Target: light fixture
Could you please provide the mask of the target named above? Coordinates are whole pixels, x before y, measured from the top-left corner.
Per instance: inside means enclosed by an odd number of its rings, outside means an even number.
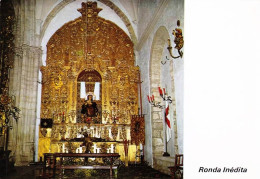
[[[164,106],[159,103],[161,102],[157,102],[157,104],[154,100],[154,95],[151,96],[147,95],[148,99],[148,101],[151,105],[151,106],[160,108],[161,109],[165,108],[164,107]]]
[[[178,56],[174,56],[172,52],[171,40],[169,38],[168,41],[168,46],[167,48],[171,57],[174,59],[181,58],[183,57],[183,52],[181,50],[184,44],[183,36],[182,33],[182,29],[179,28],[180,24],[180,20],[177,20],[177,25],[178,27],[173,30],[172,34],[174,35],[174,39],[175,47],[173,48],[177,49],[178,53]],[[163,62],[162,61],[160,62],[164,65],[166,62],[167,61]],[[167,57],[166,55],[166,60],[171,60]]]
[[[167,102],[172,103],[172,101],[171,96],[168,96],[164,87],[163,89],[159,87],[158,88],[159,92],[161,97],[162,97],[163,101],[169,101]]]
[[[161,97],[163,100],[164,101],[169,101],[167,102],[172,103],[172,101],[171,96],[168,96],[166,92],[166,90],[167,89],[163,88],[158,87],[159,93]],[[165,107],[163,104],[162,106],[160,102],[155,103],[157,102],[154,101],[154,95],[151,96],[147,95],[148,101],[153,107],[157,107],[161,109],[164,109]]]

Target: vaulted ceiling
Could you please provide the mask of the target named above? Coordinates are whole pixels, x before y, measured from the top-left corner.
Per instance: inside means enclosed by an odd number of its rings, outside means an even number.
[[[36,19],[38,19],[42,21],[44,21],[53,8],[55,8],[55,6],[62,2],[68,3],[72,2],[77,1],[81,2],[81,0],[37,0],[36,3],[37,4]],[[111,1],[114,3],[122,10],[125,11],[127,16],[130,16],[127,18],[130,18],[133,23],[136,24],[138,19],[138,7],[140,3],[140,0],[118,0],[116,1]],[[100,0],[96,0],[98,1]]]
[[[138,19],[138,9],[140,2],[140,0],[119,0],[119,1],[128,13],[132,20],[134,24],[136,24]]]

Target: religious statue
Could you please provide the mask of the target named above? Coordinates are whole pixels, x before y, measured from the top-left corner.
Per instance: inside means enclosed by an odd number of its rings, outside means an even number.
[[[82,144],[81,145],[81,146],[85,146],[86,148],[85,153],[91,153],[91,148],[93,144],[92,141],[91,137],[86,133],[84,133],[84,140]]]
[[[86,148],[85,153],[91,153],[91,148],[93,144],[91,137],[86,133],[84,133],[84,140],[82,144],[79,146],[85,146]],[[85,159],[84,163],[87,164],[88,162],[88,157],[85,157]]]
[[[84,104],[82,106],[81,112],[82,114],[87,116],[88,117],[96,117],[97,115],[98,110],[97,105],[93,100],[93,96],[92,95],[88,95],[87,100],[85,100]]]

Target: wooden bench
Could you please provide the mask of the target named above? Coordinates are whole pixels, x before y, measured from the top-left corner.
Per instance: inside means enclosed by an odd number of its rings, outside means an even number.
[[[117,166],[115,166],[114,167],[113,162],[121,156],[117,153],[54,153],[53,156],[53,177],[55,177],[56,169],[109,169],[110,171],[110,176],[111,178],[113,174],[113,170],[117,170]],[[103,166],[92,166],[74,165],[63,165],[63,159],[64,157],[81,158],[87,157],[94,158],[109,158],[110,160],[109,165]],[[57,158],[60,158],[60,165],[57,165]]]
[[[167,167],[170,169],[172,176],[173,179],[175,178],[175,175],[177,171],[181,171],[182,169],[181,175],[181,179],[183,179],[183,154],[176,154],[175,157],[175,165],[173,166]]]

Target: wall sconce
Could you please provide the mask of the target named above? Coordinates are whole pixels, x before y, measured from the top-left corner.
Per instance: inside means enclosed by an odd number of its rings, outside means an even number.
[[[153,107],[157,107],[161,109],[165,108],[163,107],[165,106],[160,105],[160,102],[156,103],[155,103],[154,99],[154,95],[151,96],[147,95],[148,99],[148,101]]]
[[[172,101],[171,96],[168,96],[164,87],[163,89],[159,87],[158,86],[159,93],[163,100],[164,101],[169,101],[167,102],[172,103]],[[165,108],[165,107],[164,105],[160,105],[160,102],[157,102],[157,104],[154,100],[154,95],[151,96],[147,95],[148,101],[153,107],[157,107],[161,109]]]
[[[164,87],[163,90],[159,87],[158,86],[159,93],[163,100],[164,101],[169,101],[167,102],[172,103],[172,101],[171,96],[168,96]]]
[[[183,54],[183,52],[181,50],[183,46],[184,42],[182,33],[182,29],[178,28],[175,28],[175,30],[173,30],[172,34],[173,34],[175,38],[174,39],[175,46],[174,49],[175,47],[178,51],[179,56],[178,54],[178,56],[174,56],[172,52],[172,48],[170,39],[168,39],[168,45],[167,49],[168,49],[170,55],[173,59],[182,58]],[[177,21],[177,25],[179,28],[180,24],[180,20]],[[164,65],[166,62],[167,61],[163,62],[162,61],[160,62]],[[166,55],[166,60],[171,60],[167,57]]]

